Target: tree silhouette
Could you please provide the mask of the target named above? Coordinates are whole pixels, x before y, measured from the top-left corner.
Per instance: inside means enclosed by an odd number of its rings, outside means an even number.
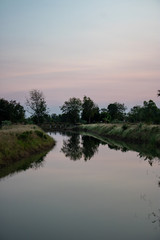
[[[26,100],[27,111],[32,114],[32,119],[33,119],[35,123],[41,123],[43,122],[45,118],[48,113],[47,110],[47,106],[43,93],[41,91],[34,89],[29,92],[30,96]]]
[[[6,121],[4,120],[10,121],[14,123],[21,122],[23,122],[25,118],[25,111],[23,107],[23,106],[20,105],[20,103],[18,103],[15,101],[14,100],[8,101],[2,98],[0,100],[0,123],[1,125],[2,121]]]
[[[78,98],[72,97],[74,98],[70,98],[67,102],[66,100],[65,103],[59,108],[62,110],[63,114],[65,120],[72,123],[76,123],[79,122],[80,118],[80,113],[82,106],[81,100]]]
[[[98,116],[95,115],[99,115],[99,109],[97,105],[88,97],[84,96],[82,106],[82,120],[84,120],[88,123],[90,123],[98,119],[94,119]]]

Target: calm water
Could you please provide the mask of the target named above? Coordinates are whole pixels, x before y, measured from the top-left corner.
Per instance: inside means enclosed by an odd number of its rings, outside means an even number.
[[[117,150],[90,137],[77,135],[63,136],[58,133],[53,135],[57,142],[56,147],[47,154],[41,164],[34,165],[26,171],[21,171],[1,179],[0,182],[0,240],[14,240],[50,239],[59,240],[67,239],[72,240],[104,240],[108,239],[115,240],[130,240],[134,239],[156,240],[160,239],[160,161],[156,159],[151,162],[142,158],[137,157],[138,153],[130,151],[124,152]]]

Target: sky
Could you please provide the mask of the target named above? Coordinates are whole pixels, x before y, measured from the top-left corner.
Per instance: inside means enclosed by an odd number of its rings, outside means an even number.
[[[0,0],[0,98],[4,98],[8,100],[16,100],[25,106],[25,100],[29,95],[29,90],[36,89],[42,91],[44,95],[51,113],[60,113],[59,107],[67,100],[71,97],[78,97],[82,99],[85,94],[101,107],[107,107],[109,103],[117,102],[124,103],[128,108],[138,105],[142,105],[144,100],[149,101],[151,98],[160,108],[160,98],[157,97],[157,91],[160,87],[160,0],[52,0]]]

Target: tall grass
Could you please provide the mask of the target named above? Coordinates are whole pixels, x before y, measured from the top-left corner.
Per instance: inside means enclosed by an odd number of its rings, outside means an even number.
[[[126,123],[122,124],[94,124],[82,125],[78,127],[83,131],[87,131],[96,134],[100,136],[108,137],[116,139],[118,139],[130,142],[141,143],[151,143],[155,145],[155,147],[156,147],[160,146],[160,127],[159,125],[155,125],[139,124],[129,124]]]
[[[13,126],[9,126],[3,127],[0,131],[0,165],[6,165],[6,164],[29,156],[39,152],[43,151],[52,147],[55,143],[54,139],[52,138],[48,135],[42,130],[38,127],[34,125],[11,125]]]

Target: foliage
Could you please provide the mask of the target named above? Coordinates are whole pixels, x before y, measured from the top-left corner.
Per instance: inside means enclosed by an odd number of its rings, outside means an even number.
[[[110,123],[111,119],[111,117],[107,110],[108,109],[102,108],[100,114],[100,121],[106,123]]]
[[[149,102],[145,101],[144,100],[143,106],[134,106],[130,111],[128,114],[127,119],[129,122],[133,122],[134,123],[139,122],[152,123],[156,124],[160,123],[160,109],[158,109],[155,103],[151,100],[147,101]]]
[[[32,114],[31,117],[32,121],[39,124],[40,123],[44,122],[44,121],[48,114],[47,113],[47,105],[44,97],[42,92],[38,90],[34,89],[29,92],[30,96],[26,101],[27,111]]]
[[[123,121],[125,117],[125,112],[127,108],[124,106],[126,105],[116,102],[114,103],[109,104],[107,109],[109,114],[111,118],[111,121],[116,120]]]
[[[14,100],[8,101],[2,98],[0,100],[0,123],[1,125],[2,121],[11,121],[12,123],[23,122],[25,118],[25,111],[23,107],[23,106],[20,105],[20,103],[18,103],[15,101]]]
[[[75,124],[75,123],[79,122],[80,118],[80,112],[82,108],[82,104],[80,99],[78,98],[72,97],[74,98],[70,98],[67,102],[66,100],[65,102],[61,107],[62,113],[63,111],[63,116],[62,116],[64,120],[65,121],[70,122]]]
[[[29,140],[31,136],[32,132],[33,131],[25,131],[20,134],[19,135],[17,134],[18,139],[24,141]]]
[[[88,123],[95,122],[99,116],[99,109],[97,105],[88,97],[84,96],[82,106],[82,120],[86,121]]]
[[[6,120],[1,122],[2,126],[10,126],[12,124],[11,121]]]

